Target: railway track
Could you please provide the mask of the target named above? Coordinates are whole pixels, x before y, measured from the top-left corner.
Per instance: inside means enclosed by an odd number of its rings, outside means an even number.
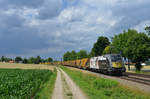
[[[146,78],[150,78],[150,75],[143,74],[139,74],[126,72],[125,75],[130,75],[142,77]]]
[[[117,77],[118,78],[119,77],[121,79],[130,81],[142,84],[146,85],[150,85],[150,75],[140,74],[130,73],[126,72],[121,76],[110,76],[113,77]],[[97,74],[101,74],[102,73],[96,72],[90,71]],[[108,76],[108,75],[103,74],[103,75]]]
[[[129,73],[126,72],[124,75],[119,77],[121,79],[127,80],[139,83],[147,85],[150,85],[150,75],[141,74]]]
[[[110,76],[112,77],[116,77],[121,79],[130,81],[142,84],[146,85],[150,85],[150,75],[140,74],[132,73],[126,72],[121,76]],[[97,72],[93,72],[95,73],[97,74],[101,74],[105,75],[105,74]],[[94,71],[90,71],[92,72]],[[107,74],[106,76],[108,76]]]

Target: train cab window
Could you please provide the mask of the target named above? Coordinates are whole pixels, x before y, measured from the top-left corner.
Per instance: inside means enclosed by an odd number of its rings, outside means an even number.
[[[112,62],[122,61],[121,56],[119,55],[111,55],[111,58]]]

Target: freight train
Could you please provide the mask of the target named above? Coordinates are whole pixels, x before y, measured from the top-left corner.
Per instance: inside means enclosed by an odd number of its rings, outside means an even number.
[[[107,54],[105,55],[96,57],[88,58],[81,59],[69,61],[55,62],[51,64],[58,65],[62,65],[67,66],[74,67],[78,68],[83,69],[94,71],[100,72],[106,74],[111,74],[109,75],[116,74],[121,74],[126,71],[121,55],[117,54]]]

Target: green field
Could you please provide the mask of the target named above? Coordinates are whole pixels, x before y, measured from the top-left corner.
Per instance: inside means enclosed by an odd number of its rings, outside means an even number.
[[[147,95],[140,92],[134,91],[130,89],[120,85],[118,82],[111,80],[97,77],[93,75],[81,72],[76,70],[72,70],[65,67],[61,67],[76,83],[89,97],[91,99],[150,99],[150,96],[147,96]]]
[[[46,86],[46,83],[49,82],[50,82],[50,78],[51,78],[54,80],[50,83],[54,82],[55,78],[55,76],[51,77],[53,74],[54,73],[49,70],[28,70],[12,69],[0,69],[0,98],[3,99],[29,99],[35,96],[37,96],[36,94],[37,92],[39,97],[41,95],[41,91],[38,90],[44,90],[43,86]],[[53,85],[49,86],[47,87],[51,87],[51,91]]]

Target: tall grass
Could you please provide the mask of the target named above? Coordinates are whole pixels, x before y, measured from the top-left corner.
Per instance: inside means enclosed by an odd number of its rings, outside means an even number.
[[[56,78],[57,75],[56,68],[51,76],[50,76],[48,81],[44,84],[43,84],[39,90],[34,97],[34,99],[51,99],[53,91]]]
[[[82,71],[72,70],[65,67],[61,67],[76,83],[89,97],[91,99],[150,99],[150,97],[148,96],[142,95],[141,93],[137,93],[127,89],[119,84],[117,81],[107,79],[103,78],[100,78],[90,74],[84,73],[80,72]]]

